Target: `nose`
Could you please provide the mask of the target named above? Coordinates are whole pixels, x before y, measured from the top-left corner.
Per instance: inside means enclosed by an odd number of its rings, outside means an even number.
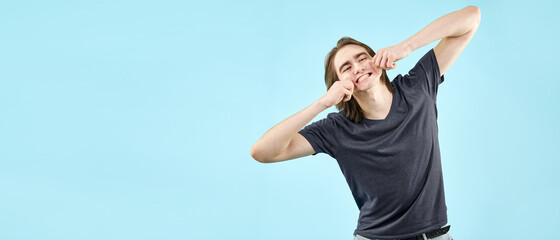
[[[364,69],[364,65],[358,62],[355,62],[354,65],[354,74],[356,74],[363,71]]]

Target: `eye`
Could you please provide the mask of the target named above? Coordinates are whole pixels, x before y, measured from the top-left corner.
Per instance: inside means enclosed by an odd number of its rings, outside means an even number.
[[[345,67],[347,68],[344,68],[342,72],[345,72],[351,68],[349,67]]]
[[[363,59],[362,57],[359,61],[361,62],[365,60],[366,60],[365,56]]]

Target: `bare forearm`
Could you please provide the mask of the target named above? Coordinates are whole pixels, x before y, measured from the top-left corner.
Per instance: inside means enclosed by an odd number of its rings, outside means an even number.
[[[266,132],[253,146],[252,151],[254,153],[258,152],[258,158],[265,159],[271,159],[280,154],[287,148],[293,136],[321,112],[329,107],[324,104],[319,100],[304,109],[279,123]]]
[[[431,23],[408,39],[401,43],[404,46],[410,51],[413,51],[437,40],[448,37],[458,37],[470,32],[472,30],[477,27],[480,20],[479,8],[475,6],[469,6],[460,10],[444,15]]]

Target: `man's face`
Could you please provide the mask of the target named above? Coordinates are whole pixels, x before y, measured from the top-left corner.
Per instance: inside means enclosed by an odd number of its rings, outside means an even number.
[[[335,69],[340,80],[351,80],[354,84],[354,92],[366,90],[372,87],[374,83],[379,81],[382,71],[380,68],[374,67],[371,61],[372,57],[367,52],[365,48],[352,44],[343,47],[338,51],[333,60]]]

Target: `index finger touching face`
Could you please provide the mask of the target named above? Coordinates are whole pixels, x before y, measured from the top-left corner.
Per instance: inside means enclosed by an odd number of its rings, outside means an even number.
[[[377,60],[377,56],[379,55],[375,54],[377,55],[374,55],[370,61],[370,64],[373,66],[375,66],[375,61]]]

